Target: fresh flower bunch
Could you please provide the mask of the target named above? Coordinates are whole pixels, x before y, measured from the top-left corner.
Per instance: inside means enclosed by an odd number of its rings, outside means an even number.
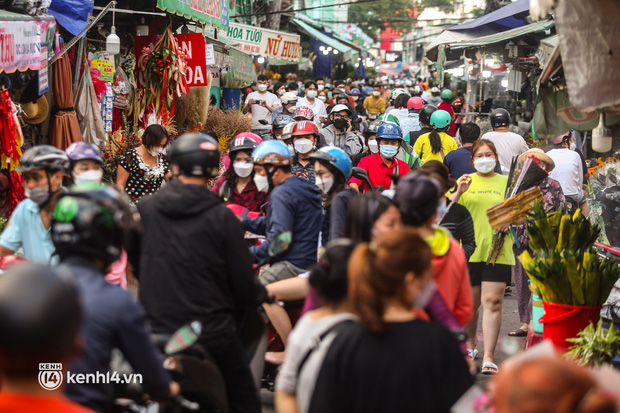
[[[287,81],[289,82],[293,82],[297,80],[297,75],[294,73],[289,73],[285,76],[287,76]]]

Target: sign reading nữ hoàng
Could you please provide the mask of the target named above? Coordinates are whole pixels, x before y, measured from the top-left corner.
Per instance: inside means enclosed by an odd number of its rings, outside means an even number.
[[[228,26],[229,22],[228,14],[229,10],[229,0],[157,0],[157,7],[161,9],[187,18],[194,21],[210,25],[219,28],[223,28]]]
[[[269,59],[274,62],[299,62],[301,57],[300,36],[298,35],[235,23],[230,23],[226,31],[222,34],[228,39],[239,43],[239,49],[246,53],[254,55],[260,55]]]

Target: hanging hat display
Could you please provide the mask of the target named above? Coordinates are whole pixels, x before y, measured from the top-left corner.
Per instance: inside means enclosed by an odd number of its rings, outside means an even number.
[[[49,112],[49,105],[47,100],[45,96],[41,96],[35,101],[22,104],[21,107],[23,112],[22,114],[22,118],[26,123],[33,124],[39,124],[43,122],[47,117]]]

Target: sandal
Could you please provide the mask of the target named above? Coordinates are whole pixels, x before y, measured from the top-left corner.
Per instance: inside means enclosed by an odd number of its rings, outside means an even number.
[[[478,353],[478,350],[476,349],[467,349],[468,355],[472,360],[476,360],[475,359]]]
[[[482,364],[481,374],[488,375],[494,375],[498,374],[498,367],[495,363],[486,362]]]
[[[528,335],[528,331],[520,328],[509,332],[508,335],[508,336],[515,337],[525,337]]]

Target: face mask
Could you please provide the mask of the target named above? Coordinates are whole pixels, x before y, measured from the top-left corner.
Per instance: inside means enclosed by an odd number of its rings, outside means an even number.
[[[258,191],[261,192],[268,192],[269,188],[269,182],[267,176],[260,175],[256,174],[253,179]]]
[[[326,100],[326,97],[324,96],[319,96],[318,99],[322,101],[323,102],[327,101]]]
[[[102,182],[103,171],[99,170],[89,170],[77,175],[74,174],[74,179],[76,184],[89,183],[93,183],[98,184]]]
[[[352,99],[353,97],[353,101],[358,101],[359,97],[357,96],[353,96]]]
[[[302,138],[304,139],[299,139],[294,142],[294,147],[297,153],[304,154],[308,153],[312,151],[314,145],[310,139],[308,139]]]
[[[373,96],[376,97],[380,96],[380,92],[378,91],[373,91]]]
[[[436,290],[436,285],[434,281],[427,284],[419,294],[414,303],[414,308],[425,308],[430,301]]]
[[[292,106],[288,108],[287,107],[287,111],[292,114],[296,111],[296,106]]]
[[[153,156],[156,157],[162,154],[164,149],[164,148],[159,147],[157,148],[153,148],[147,152]]]
[[[40,187],[30,189],[25,187],[25,196],[30,199],[35,203],[40,206],[44,204],[48,201],[49,197],[49,189],[48,186]]]
[[[577,147],[576,146],[575,142],[572,142],[570,145],[570,149],[571,151],[575,151]]]
[[[280,89],[282,90],[278,91],[278,95],[282,96],[285,92],[285,89]]]
[[[232,164],[235,172],[239,177],[244,178],[248,177],[251,173],[252,173],[254,164],[247,162],[236,162]]]
[[[337,129],[342,130],[348,128],[348,123],[346,119],[340,119],[340,118],[334,120],[334,125]]]
[[[491,158],[483,157],[484,158],[479,158],[474,161],[474,166],[476,170],[482,174],[486,174],[494,170],[496,164],[496,160]]]
[[[325,86],[323,85],[318,85],[317,87],[318,91],[320,91],[324,90]]]
[[[321,191],[325,194],[327,194],[331,189],[334,183],[334,178],[332,177],[328,177],[324,179],[320,177],[316,177],[315,179],[315,183]]]
[[[288,144],[287,147],[289,151],[289,153],[291,157],[295,155],[295,150],[294,145],[290,144]]]
[[[267,89],[267,85],[263,84],[259,84],[257,87],[258,91],[261,92],[265,92]]]
[[[381,154],[387,158],[392,158],[396,155],[398,151],[398,147],[389,145],[381,145],[380,150]]]
[[[316,97],[318,93],[316,90],[310,90],[307,92],[307,96],[312,99],[316,98]]]
[[[378,151],[378,144],[376,140],[370,140],[372,141],[368,141],[368,147],[371,153],[376,154]]]

